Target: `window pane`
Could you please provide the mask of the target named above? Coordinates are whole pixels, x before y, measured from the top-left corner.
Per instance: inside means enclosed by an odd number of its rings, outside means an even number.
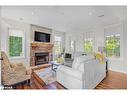
[[[24,36],[24,31],[19,29],[13,29],[9,28],[9,48],[8,52],[10,53],[8,53],[10,57],[15,58],[20,57],[24,57],[24,47],[25,43],[24,40],[25,34]]]
[[[22,37],[10,36],[9,37],[9,56],[11,57],[15,57],[23,55],[22,54],[22,45],[23,47],[22,43],[23,41]]]
[[[92,39],[87,39],[86,41],[85,39],[84,45],[84,49],[86,53],[91,53],[93,50],[93,43]]]
[[[61,52],[61,42],[60,41],[56,41],[55,44],[55,54],[60,54]]]
[[[110,35],[112,36],[107,36],[106,39],[106,56],[109,57],[120,57],[120,35]]]
[[[62,41],[61,37],[57,36],[55,36],[55,42],[54,46],[55,52],[55,59],[56,59],[61,55],[62,51]]]

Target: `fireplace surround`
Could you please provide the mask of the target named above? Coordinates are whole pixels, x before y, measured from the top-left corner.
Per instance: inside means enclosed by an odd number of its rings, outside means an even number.
[[[49,43],[37,43],[33,42],[35,43],[31,43],[30,58],[30,64],[31,66],[42,65],[48,63],[49,63],[49,60],[50,62],[52,55],[51,57],[52,53],[53,44]]]

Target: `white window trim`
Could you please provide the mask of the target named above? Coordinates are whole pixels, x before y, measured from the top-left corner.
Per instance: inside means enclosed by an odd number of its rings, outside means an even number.
[[[9,27],[8,30],[8,43],[7,47],[8,45],[7,50],[8,52],[7,53],[9,57],[10,60],[12,60],[15,59],[13,60],[18,59],[24,59],[26,54],[25,53],[25,48],[26,44],[25,40],[26,36],[25,34],[25,30],[17,28],[13,28]],[[24,37],[23,38],[23,48],[22,53],[23,51],[23,56],[10,57],[9,54],[9,35],[10,37],[9,29],[15,30],[19,30],[23,32]]]
[[[105,29],[112,27],[118,26],[121,25],[121,28],[122,30],[120,34],[120,57],[118,58],[114,58],[108,57],[109,60],[115,60],[120,61],[118,60],[123,60],[123,56],[124,50],[123,52],[124,48],[123,44],[124,42],[123,30],[124,26],[123,28],[123,23],[117,23],[119,24],[115,24],[104,27],[104,43],[106,47],[106,33]],[[122,49],[121,50],[121,48],[122,48]]]

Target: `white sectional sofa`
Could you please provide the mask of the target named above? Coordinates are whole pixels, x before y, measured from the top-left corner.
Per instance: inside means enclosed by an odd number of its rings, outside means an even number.
[[[58,82],[68,89],[94,89],[106,76],[106,64],[103,64],[99,63],[99,61],[93,58],[95,57],[91,56],[84,56],[86,55],[75,58],[72,64],[72,68],[62,65],[60,66],[59,67],[56,72],[57,79],[57,83]]]

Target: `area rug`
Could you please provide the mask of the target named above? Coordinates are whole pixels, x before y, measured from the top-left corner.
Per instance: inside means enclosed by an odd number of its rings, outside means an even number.
[[[56,81],[56,72],[54,72],[51,68],[50,66],[49,68],[47,68],[40,70],[34,71],[39,77],[40,78],[44,81],[46,85],[47,85]]]

